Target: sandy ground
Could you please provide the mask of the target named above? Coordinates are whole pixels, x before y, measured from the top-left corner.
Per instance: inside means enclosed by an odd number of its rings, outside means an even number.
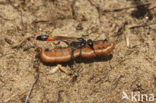
[[[150,94],[154,94],[156,99],[156,28],[155,30],[156,25],[150,25],[138,27],[133,27],[139,25],[150,24],[156,22],[155,11],[156,13],[156,8],[152,9],[145,14],[147,15],[139,16],[136,6],[137,5],[152,3],[156,0],[144,0],[137,2],[130,0],[76,0],[72,8],[72,0],[0,0],[0,79],[0,103],[24,103],[31,89],[28,102],[35,103],[132,103],[131,93],[147,94],[148,100],[145,98],[142,99],[147,102],[149,101]],[[93,59],[89,62],[81,61],[83,62],[77,62],[73,64],[68,63],[62,66],[74,75],[70,76],[59,70],[56,71],[56,65],[45,65],[35,56],[38,54],[36,50],[37,47],[47,48],[51,49],[55,47],[54,43],[50,42],[37,41],[35,37],[44,34],[58,36],[66,36],[79,37],[83,36],[87,39],[94,39],[99,35],[98,39],[102,39],[106,38],[115,44],[115,48],[112,53],[112,57],[108,60],[102,59],[99,60]],[[122,98],[124,90],[131,100],[123,99]],[[137,98],[136,102],[140,103],[139,99]],[[129,39],[129,48],[127,42]],[[151,15],[152,19],[149,19]]]

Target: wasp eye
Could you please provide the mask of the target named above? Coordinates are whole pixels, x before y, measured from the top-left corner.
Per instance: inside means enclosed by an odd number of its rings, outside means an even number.
[[[93,42],[90,38],[87,42],[87,43],[92,49],[93,45]]]
[[[48,39],[48,36],[46,35],[39,35],[41,36],[36,36],[38,37],[35,39],[40,40],[44,41]]]

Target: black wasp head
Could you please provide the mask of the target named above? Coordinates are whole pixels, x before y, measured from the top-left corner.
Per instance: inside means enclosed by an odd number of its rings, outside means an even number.
[[[41,36],[37,36],[36,40],[40,40],[43,41],[47,40],[49,36],[47,35],[39,35]]]
[[[90,38],[88,41],[87,39],[87,44],[89,47],[93,48],[93,42]]]

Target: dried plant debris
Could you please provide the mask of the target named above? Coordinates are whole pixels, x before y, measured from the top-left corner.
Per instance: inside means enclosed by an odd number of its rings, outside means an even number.
[[[149,4],[150,3],[146,4],[145,5],[142,1],[141,3],[141,0],[133,0],[132,3],[132,4],[136,5],[136,7],[137,9],[133,11],[132,10],[131,16],[138,19],[142,19],[146,17],[147,18],[150,20],[152,20],[153,17],[152,16],[148,8]]]

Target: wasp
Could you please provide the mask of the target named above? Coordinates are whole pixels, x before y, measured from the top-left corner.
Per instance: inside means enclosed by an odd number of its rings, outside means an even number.
[[[104,56],[108,55],[112,52],[114,48],[114,44],[108,41],[109,40],[104,40],[94,41],[90,39],[86,40],[85,39],[81,37],[81,38],[70,37],[60,36],[55,36],[41,35],[36,38],[37,40],[46,41],[61,41],[65,42],[68,46],[69,47],[59,49],[55,49],[51,51],[46,51],[45,49],[41,49],[40,56],[43,62],[48,63],[62,63],[70,61],[78,57],[85,58],[93,58],[99,56]]]

